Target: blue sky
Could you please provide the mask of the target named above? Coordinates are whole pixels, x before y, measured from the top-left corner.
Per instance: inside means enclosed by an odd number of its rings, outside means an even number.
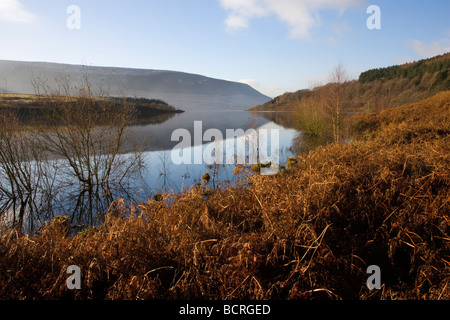
[[[260,91],[272,97],[286,92],[310,87],[319,82],[326,82],[331,69],[341,62],[352,78],[357,78],[362,71],[425,58],[450,51],[450,0],[411,1],[403,0],[172,0],[39,0],[0,0],[0,59],[58,62],[62,63],[184,71],[224,79],[248,83]],[[368,30],[366,22],[371,15],[366,12],[369,5],[377,5],[381,11],[381,29]],[[69,29],[67,7],[77,5],[80,9],[80,29]]]

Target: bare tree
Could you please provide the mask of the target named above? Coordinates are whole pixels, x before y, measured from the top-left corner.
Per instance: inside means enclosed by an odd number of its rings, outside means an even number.
[[[27,228],[32,228],[37,219],[42,215],[49,212],[47,211],[51,208],[47,205],[49,196],[55,192],[52,189],[53,186],[49,179],[48,170],[51,162],[47,162],[45,153],[38,146],[36,136],[31,133],[20,131],[20,123],[15,113],[11,112],[0,114],[0,211],[8,224],[21,232],[26,220],[28,220]]]
[[[311,90],[311,95],[308,97],[303,99],[297,107],[295,114],[297,128],[303,133],[297,137],[291,149],[294,152],[299,154],[307,152],[316,147],[327,143],[334,140],[334,136],[330,125],[332,117],[330,116],[325,107],[323,87]]]
[[[102,87],[95,88],[89,81],[89,74],[85,71],[82,75],[82,83],[76,87],[72,85],[70,78],[58,79],[53,87],[45,80],[34,78],[33,83],[36,93],[38,109],[44,125],[21,130],[21,122],[16,111],[0,113],[0,214],[1,222],[13,227],[20,231],[31,231],[35,229],[34,224],[60,214],[71,215],[71,223],[94,224],[97,217],[102,217],[112,202],[118,198],[135,199],[135,191],[143,189],[139,183],[143,166],[141,145],[131,143],[128,134],[128,127],[134,116],[134,106],[126,99],[111,99]]]
[[[128,188],[130,178],[139,174],[142,167],[141,149],[137,149],[131,153],[125,154],[125,142],[127,138],[127,127],[133,116],[135,108],[124,99],[120,104],[109,98],[105,90],[101,87],[95,88],[89,81],[89,73],[83,73],[81,86],[72,86],[69,78],[59,79],[55,88],[51,87],[48,82],[37,79],[33,80],[36,93],[39,97],[39,105],[47,114],[46,121],[50,128],[39,133],[41,146],[49,153],[64,160],[66,164],[61,173],[65,180],[66,188],[73,195],[67,199],[72,205],[72,221],[93,223],[96,216],[106,211],[113,200],[117,197],[126,195],[130,196]]]
[[[334,141],[338,143],[341,141],[341,134],[342,114],[344,110],[346,101],[345,100],[345,86],[348,82],[348,76],[341,62],[331,72],[330,82],[327,88],[324,98],[324,105],[327,112],[331,117],[332,121],[333,133]]]

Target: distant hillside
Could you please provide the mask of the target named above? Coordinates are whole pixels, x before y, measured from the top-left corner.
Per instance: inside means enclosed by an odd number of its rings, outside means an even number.
[[[273,99],[261,105],[255,105],[249,110],[254,111],[278,111],[276,110],[290,111],[294,110],[296,105],[303,99],[309,97],[312,91],[305,89],[294,92],[288,92]]]
[[[244,110],[256,104],[262,104],[271,99],[248,85],[241,83],[210,78],[204,76],[180,72],[170,71],[137,69],[106,67],[93,67],[83,67],[88,71],[90,82],[108,89],[111,95],[121,95],[141,97],[151,99],[160,99],[182,110],[213,110],[217,109]],[[0,60],[0,91],[10,93],[35,94],[31,79],[36,78],[47,79],[51,82],[55,79],[69,77],[73,83],[79,83],[82,76],[83,66],[38,62],[24,62]]]
[[[347,101],[346,109],[354,111],[357,110],[362,110],[371,112],[415,102],[428,98],[441,91],[450,90],[450,53],[403,65],[374,69],[361,73],[359,79],[351,81],[345,86]],[[251,110],[256,111],[296,110],[301,105],[301,101],[309,97],[313,91],[311,90],[300,90],[293,93],[286,93],[266,103],[252,107]],[[316,93],[326,89],[327,85],[313,89]]]

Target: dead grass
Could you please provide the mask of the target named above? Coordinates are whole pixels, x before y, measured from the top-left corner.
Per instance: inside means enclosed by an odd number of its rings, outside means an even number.
[[[137,204],[126,204],[122,199],[112,204],[105,221],[102,225],[71,237],[64,219],[54,220],[36,236],[22,236],[14,232],[3,231],[0,240],[0,298],[5,299],[433,299],[450,299],[450,272],[449,115],[450,91],[421,102],[370,116],[358,116],[356,127],[360,138],[349,145],[333,145],[318,148],[299,158],[289,171],[276,176],[251,175],[251,185],[237,185],[206,194],[203,186],[196,186],[183,193],[162,195],[159,199]],[[82,270],[82,290],[69,291],[66,287],[66,267],[75,264]],[[381,269],[383,288],[371,292],[366,286],[368,265],[378,265]]]

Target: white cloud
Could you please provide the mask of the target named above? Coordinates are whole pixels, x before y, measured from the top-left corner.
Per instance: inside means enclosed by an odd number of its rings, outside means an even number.
[[[445,53],[450,52],[450,39],[440,39],[442,40],[435,41],[431,43],[424,43],[418,40],[409,41],[407,44],[414,52],[423,57],[427,58],[431,57]]]
[[[251,20],[257,18],[274,15],[289,27],[290,36],[294,38],[308,38],[310,30],[319,23],[320,18],[318,14],[319,10],[328,9],[338,10],[340,15],[344,12],[346,8],[363,4],[365,0],[220,0],[222,7],[229,12],[228,18],[224,21],[228,31],[231,31],[244,28],[248,28]]]
[[[248,28],[248,20],[238,15],[232,14],[225,20],[225,24],[227,25],[229,31],[231,31],[234,29]]]
[[[25,10],[19,0],[0,0],[0,21],[16,22],[27,23],[32,22],[36,17],[32,14]]]

